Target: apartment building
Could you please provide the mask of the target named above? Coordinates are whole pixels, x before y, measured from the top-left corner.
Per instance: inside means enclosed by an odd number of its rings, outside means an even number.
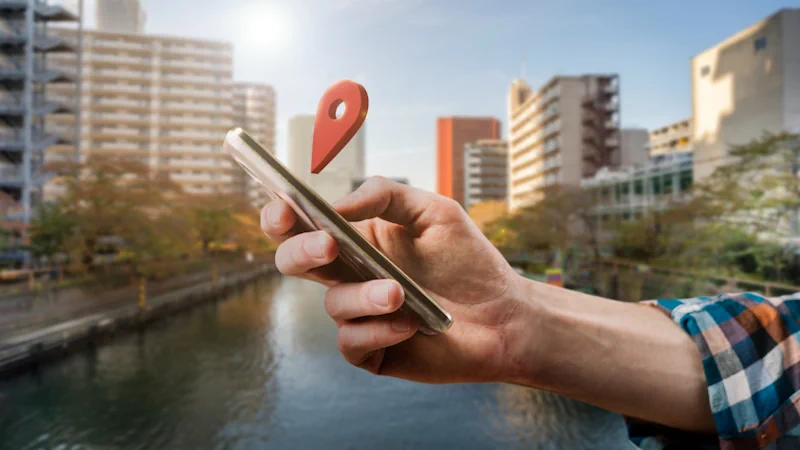
[[[233,82],[233,121],[235,126],[245,129],[251,136],[271,153],[275,155],[275,124],[276,112],[275,105],[276,101],[274,89],[269,84]],[[254,204],[263,204],[266,200],[266,192],[243,171],[237,174],[241,177],[240,188],[243,192],[249,193],[251,200]]]
[[[232,45],[226,42],[101,31],[85,31],[82,88],[81,160],[95,154],[112,155],[136,159],[148,165],[156,173],[170,177],[190,193],[237,192],[244,193],[240,168],[220,149],[225,133],[238,122],[258,124],[265,142],[275,141],[271,137],[274,126],[268,123],[274,112],[274,99],[263,88],[238,87],[238,93],[245,93],[245,108],[241,109],[243,97],[234,97],[235,86],[232,80]],[[75,101],[76,89],[70,86],[52,86],[47,90],[50,96],[68,103]],[[50,117],[52,127],[67,132],[76,128],[74,116],[58,115]],[[49,150],[48,158],[73,157],[73,146],[56,145]],[[66,55],[52,58],[52,64],[66,69],[78,65],[74,55]],[[59,29],[54,31],[65,37],[74,37],[75,30]],[[60,190],[54,182],[48,192],[56,196]],[[254,106],[259,101],[265,102],[262,108]],[[250,113],[260,115],[250,119]]]
[[[300,115],[292,117],[289,121],[288,132],[288,167],[294,174],[322,196],[327,202],[333,202],[353,191],[354,183],[365,178],[365,138],[366,128],[364,124],[341,152],[318,174],[311,174],[311,162],[313,135],[315,115]]]
[[[467,143],[483,139],[499,139],[501,134],[500,121],[494,118],[486,117],[446,117],[437,119],[437,193],[453,199],[464,205],[465,196],[464,189],[464,148]]]
[[[146,13],[139,0],[97,0],[95,8],[96,18],[96,28],[99,30],[120,33],[143,33],[146,20]]]
[[[468,210],[476,204],[486,201],[494,201],[505,202],[508,194],[508,143],[503,140],[480,140],[466,144],[464,151],[464,207]]]
[[[546,195],[547,190],[556,185],[579,186],[583,178],[593,176],[601,167],[618,167],[621,162],[621,150],[619,115],[619,76],[614,74],[601,75],[555,76],[535,92],[524,80],[516,80],[512,83],[509,96],[509,138],[509,206],[512,211],[540,200]]]
[[[735,34],[694,57],[691,63],[693,125],[694,177],[698,181],[710,175],[716,167],[726,162],[730,145],[743,144],[762,135],[764,131],[776,133],[782,131],[800,132],[800,29],[800,8],[781,10]]]
[[[649,134],[649,154],[650,158],[660,158],[669,155],[691,153],[693,148],[691,144],[692,136],[692,119],[685,119],[651,130]]]
[[[649,133],[647,129],[641,128],[624,128],[620,130],[620,166],[625,166],[645,163],[649,158]]]

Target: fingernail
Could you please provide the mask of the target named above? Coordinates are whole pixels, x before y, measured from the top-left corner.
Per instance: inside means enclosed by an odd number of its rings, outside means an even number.
[[[275,203],[268,205],[267,216],[268,221],[272,226],[277,227],[280,225],[281,212]]]
[[[408,332],[411,328],[411,318],[408,314],[404,314],[392,320],[391,326],[394,331],[399,333],[403,333]]]
[[[386,282],[375,283],[375,285],[371,287],[368,296],[369,300],[374,304],[382,308],[385,308],[389,306],[389,294],[391,287],[393,283],[389,281],[384,281]]]
[[[325,248],[328,243],[329,236],[322,234],[314,239],[310,239],[305,242],[305,249],[307,253],[311,256],[315,258],[323,258],[325,255]]]

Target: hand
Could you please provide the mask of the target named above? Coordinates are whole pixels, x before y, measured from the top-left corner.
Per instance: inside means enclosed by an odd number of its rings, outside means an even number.
[[[279,244],[275,262],[282,274],[310,279],[329,286],[325,301],[325,309],[338,326],[339,349],[348,362],[374,373],[429,383],[500,381],[514,378],[513,329],[535,326],[528,318],[520,321],[518,313],[527,306],[517,294],[524,283],[493,245],[486,239],[456,201],[381,178],[371,178],[355,192],[336,203],[335,208],[356,226],[364,236],[429,293],[453,316],[454,324],[446,334],[427,336],[417,332],[419,325],[414,317],[399,311],[405,293],[397,282],[389,280],[350,283],[328,265],[338,256],[338,248],[332,237],[324,231],[297,233],[296,216],[286,202],[275,199],[262,210],[261,221],[264,232]]]

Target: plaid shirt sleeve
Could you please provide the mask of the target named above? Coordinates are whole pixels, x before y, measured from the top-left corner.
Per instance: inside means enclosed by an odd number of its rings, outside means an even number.
[[[707,381],[711,407],[718,431],[720,447],[725,450],[800,448],[800,359],[800,294],[770,299],[752,293],[745,293],[681,300],[659,300],[651,303],[671,316],[674,321],[693,338],[700,352]]]

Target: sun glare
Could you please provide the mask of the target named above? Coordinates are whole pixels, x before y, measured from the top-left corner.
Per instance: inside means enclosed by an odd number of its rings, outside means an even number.
[[[241,24],[242,41],[249,46],[270,49],[278,49],[282,47],[289,38],[290,30],[288,25],[286,16],[279,10],[275,8],[267,8],[262,5],[252,5],[254,6],[242,9]]]

